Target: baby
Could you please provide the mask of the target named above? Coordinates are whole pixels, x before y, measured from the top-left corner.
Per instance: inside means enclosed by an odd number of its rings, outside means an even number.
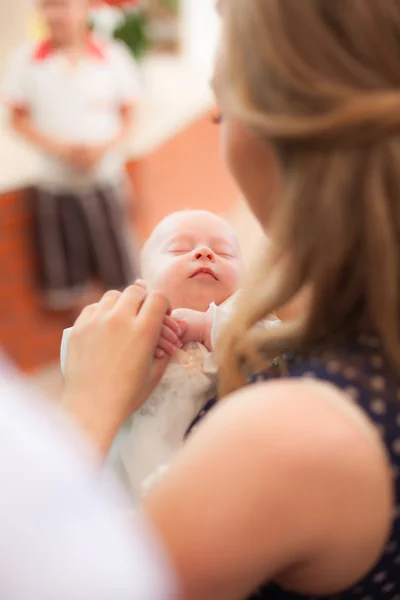
[[[238,241],[231,227],[224,219],[208,211],[190,210],[172,214],[163,220],[155,229],[145,244],[142,253],[142,274],[149,291],[160,290],[169,298],[173,311],[172,316],[183,328],[181,340],[183,344],[191,342],[201,342],[209,351],[213,351],[213,323],[217,314],[216,307],[222,305],[238,291],[244,268]]]
[[[244,267],[238,242],[232,229],[226,221],[212,213],[205,211],[183,211],[168,216],[155,228],[142,250],[142,274],[148,291],[160,290],[168,296],[173,310],[171,316],[177,326],[178,336],[169,329],[169,335],[162,336],[157,351],[158,356],[170,354],[172,358],[160,383],[146,402],[126,423],[118,436],[110,453],[109,462],[125,481],[136,503],[167,467],[174,455],[182,445],[187,430],[193,420],[205,405],[216,393],[216,379],[217,371],[213,356],[215,341],[222,324],[230,317],[244,271]],[[61,360],[65,353],[65,335]]]

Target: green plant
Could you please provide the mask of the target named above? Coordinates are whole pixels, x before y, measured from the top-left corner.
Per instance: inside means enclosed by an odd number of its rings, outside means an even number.
[[[115,30],[113,35],[116,40],[120,40],[125,43],[137,59],[141,58],[147,51],[149,46],[149,40],[147,32],[147,18],[144,12],[139,10],[131,12],[126,11],[124,21]]]
[[[175,13],[178,13],[179,9],[179,4],[180,0],[162,0],[162,3],[170,10]]]

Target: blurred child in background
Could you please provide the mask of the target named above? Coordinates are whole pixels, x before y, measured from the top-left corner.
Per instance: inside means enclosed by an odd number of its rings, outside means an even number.
[[[138,73],[128,51],[121,44],[94,36],[89,29],[89,0],[39,0],[38,9],[50,37],[38,44],[28,44],[17,50],[10,62],[3,90],[4,99],[10,111],[12,127],[40,151],[41,165],[40,175],[33,194],[34,238],[38,261],[40,287],[47,307],[54,309],[67,309],[78,307],[84,300],[88,285],[94,280],[101,281],[102,287],[122,289],[135,278],[132,236],[127,224],[126,205],[128,198],[124,170],[124,144],[130,135],[134,106],[139,94]]]

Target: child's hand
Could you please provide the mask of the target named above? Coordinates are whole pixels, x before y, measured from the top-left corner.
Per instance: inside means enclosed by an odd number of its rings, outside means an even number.
[[[171,314],[172,318],[176,321],[182,330],[182,334],[180,337],[182,344],[193,342],[198,342],[207,346],[210,351],[209,343],[211,324],[209,321],[207,313],[188,309],[176,309]]]
[[[181,338],[184,334],[185,330],[185,324],[180,324],[173,318],[169,315],[165,316],[161,330],[161,334],[155,353],[156,358],[162,358],[168,355],[172,357],[177,349],[181,348],[182,344]]]

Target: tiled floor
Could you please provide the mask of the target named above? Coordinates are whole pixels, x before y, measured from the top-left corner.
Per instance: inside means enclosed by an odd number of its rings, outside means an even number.
[[[238,236],[243,252],[245,263],[248,265],[251,261],[252,257],[257,253],[257,249],[262,242],[262,235],[261,230],[253,217],[250,213],[243,201],[239,200],[235,207],[225,215],[234,228]],[[32,383],[44,392],[49,397],[56,400],[60,397],[62,386],[62,378],[58,364],[54,364],[42,371],[31,376]]]

